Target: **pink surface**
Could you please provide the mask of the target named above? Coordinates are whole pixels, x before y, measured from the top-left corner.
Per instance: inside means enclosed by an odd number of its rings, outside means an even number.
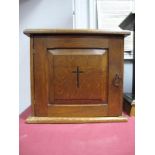
[[[26,124],[25,119],[30,113],[30,109],[28,109],[20,115],[20,155],[134,155],[134,117],[130,117],[127,123],[126,122],[122,123],[106,123],[84,124]]]

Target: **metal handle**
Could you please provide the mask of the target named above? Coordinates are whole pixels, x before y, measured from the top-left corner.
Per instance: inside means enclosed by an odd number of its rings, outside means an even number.
[[[119,74],[117,72],[113,80],[113,84],[115,87],[119,87],[121,83],[121,78]]]

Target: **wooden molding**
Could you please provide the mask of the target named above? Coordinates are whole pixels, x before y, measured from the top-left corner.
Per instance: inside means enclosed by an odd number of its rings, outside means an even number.
[[[35,117],[31,116],[26,119],[26,123],[33,124],[55,124],[59,123],[61,124],[65,123],[69,124],[72,123],[76,124],[81,123],[100,123],[121,122],[127,122],[128,120],[129,119],[125,116],[113,117]]]
[[[119,31],[104,30],[88,29],[25,29],[24,31],[24,35],[25,33],[28,37],[29,36],[32,34],[42,35],[49,34],[86,34],[90,35],[88,34],[103,35],[120,35],[125,36],[130,35],[130,31],[121,30]]]

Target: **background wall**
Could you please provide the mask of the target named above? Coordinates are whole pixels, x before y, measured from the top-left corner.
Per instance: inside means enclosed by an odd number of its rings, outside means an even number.
[[[23,34],[23,30],[27,28],[71,28],[73,27],[72,8],[72,0],[19,0],[19,9],[20,7],[19,14],[19,23],[20,21],[19,30],[19,77],[19,104],[20,106],[19,111],[21,112],[30,105],[31,101],[30,92],[30,69],[29,48],[29,38]]]
[[[131,93],[132,91],[132,81],[133,67],[132,69],[133,66],[132,61],[126,60],[124,62],[124,92],[127,93]]]

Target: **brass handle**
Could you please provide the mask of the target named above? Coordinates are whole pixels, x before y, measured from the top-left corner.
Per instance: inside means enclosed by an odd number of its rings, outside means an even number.
[[[118,73],[117,72],[113,80],[113,84],[115,87],[119,87],[121,83],[121,79],[122,79]]]

